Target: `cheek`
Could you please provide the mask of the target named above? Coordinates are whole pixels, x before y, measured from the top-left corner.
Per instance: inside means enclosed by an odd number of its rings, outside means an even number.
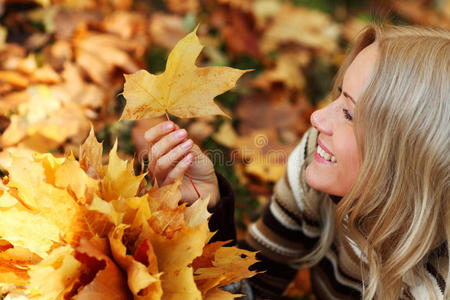
[[[306,181],[314,189],[330,194],[338,196],[343,196],[349,192],[359,173],[360,169],[359,153],[353,131],[351,127],[346,128],[339,128],[338,130],[334,130],[331,140],[330,146],[336,157],[337,163],[333,165],[319,163],[313,160],[313,162],[306,168]]]
[[[360,171],[360,157],[356,141],[353,130],[349,128],[336,133],[333,138],[333,141],[336,158],[338,162],[337,166],[338,176],[340,180],[342,188],[342,193],[347,193],[356,180],[357,177]]]

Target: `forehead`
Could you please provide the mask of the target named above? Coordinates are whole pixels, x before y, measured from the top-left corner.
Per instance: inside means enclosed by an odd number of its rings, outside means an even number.
[[[352,97],[357,101],[360,95],[365,84],[369,78],[374,68],[376,60],[378,53],[378,45],[375,43],[373,43],[368,46],[359,52],[358,54],[347,69],[344,75],[343,82],[343,89]]]

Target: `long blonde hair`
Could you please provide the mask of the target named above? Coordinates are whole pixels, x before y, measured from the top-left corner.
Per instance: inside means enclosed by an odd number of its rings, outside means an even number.
[[[400,27],[371,25],[360,34],[353,48],[346,58],[336,77],[334,91],[342,84],[343,74],[354,58],[363,48],[376,41],[378,45],[378,56],[375,68],[356,106],[354,116],[354,128],[361,158],[361,171],[351,190],[336,206],[336,221],[341,232],[355,242],[366,256],[368,265],[361,267],[364,284],[364,299],[397,299],[406,287],[403,281],[409,276],[422,279],[433,297],[438,298],[433,292],[431,282],[426,275],[425,263],[432,249],[444,243],[447,248],[450,237],[450,171],[450,30],[408,26]],[[449,296],[450,271],[447,265],[447,285],[444,295]]]

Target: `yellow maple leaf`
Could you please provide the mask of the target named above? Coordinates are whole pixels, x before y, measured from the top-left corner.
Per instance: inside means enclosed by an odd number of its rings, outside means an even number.
[[[11,243],[12,245],[26,248],[42,257],[47,257],[47,251],[51,248],[55,241],[59,241],[60,232],[59,228],[54,224],[43,216],[39,214],[35,214],[24,210],[20,210],[14,207],[10,209],[3,211],[1,215],[0,230],[0,236]],[[30,234],[32,232],[35,234]]]
[[[62,298],[62,294],[65,290],[67,285],[77,280],[81,272],[81,264],[74,256],[74,249],[68,245],[55,249],[48,257],[36,265],[29,267],[32,269],[29,271],[30,279],[29,284],[26,289],[31,298],[42,300]]]
[[[146,289],[150,289],[153,292],[147,297],[141,298],[150,300],[155,299],[160,299],[162,294],[161,283],[159,278],[161,274],[151,274],[146,266],[142,263],[138,261],[131,255],[127,254],[127,249],[122,241],[126,225],[121,224],[111,233],[109,238],[112,254],[116,262],[126,271],[128,280],[128,285],[133,295],[137,297],[143,293]]]
[[[212,235],[209,231],[207,222],[192,228],[186,226],[181,230],[177,231],[171,239],[169,239],[156,233],[152,233],[149,239],[153,245],[154,251],[158,259],[158,263],[159,269],[162,274],[161,279],[163,291],[163,295],[162,299],[174,299],[197,300],[202,299],[201,293],[194,280],[193,269],[190,265],[195,258],[201,255],[204,245],[208,242]]]
[[[209,198],[199,199],[191,206],[179,205],[181,177],[172,184],[159,188],[155,185],[143,195],[139,189],[144,175],[134,175],[132,163],[120,159],[117,154],[117,142],[111,151],[108,165],[103,166],[101,159],[102,148],[92,130],[79,162],[73,155],[57,158],[48,153],[20,156],[12,150],[7,170],[9,174],[0,183],[0,292],[24,294],[33,299],[110,299],[114,298],[151,300],[164,299],[232,299],[237,296],[221,291],[217,287],[253,274],[248,268],[253,256],[243,260],[241,251],[228,252],[220,249],[226,241],[206,246],[214,233],[209,231],[208,222],[210,215],[207,209]]]
[[[175,209],[178,205],[181,200],[181,193],[179,187],[181,183],[181,176],[172,184],[166,185],[159,188],[157,186],[153,186],[148,192],[150,209],[152,212],[163,209]]]
[[[104,199],[110,201],[121,197],[126,198],[135,196],[137,193],[141,183],[146,174],[142,174],[138,176],[134,176],[133,162],[128,162],[120,159],[117,153],[117,140],[109,154],[109,162],[102,183],[102,191]]]
[[[239,297],[245,296],[246,295],[238,294],[232,294],[221,289],[216,287],[212,289],[207,292],[203,299],[208,300],[228,300],[235,299]]]
[[[103,177],[102,156],[103,148],[102,143],[97,142],[92,124],[91,129],[89,135],[84,142],[80,147],[80,165],[87,174],[91,177],[97,179]]]
[[[284,163],[276,161],[276,155],[269,154],[257,154],[245,167],[245,171],[250,174],[254,175],[260,178],[265,181],[270,181],[275,182],[282,177],[285,171],[286,167]]]
[[[82,264],[84,275],[93,277],[93,281],[87,282],[81,276],[74,286],[70,286],[65,290],[70,292],[64,294],[65,299],[81,300],[100,299],[116,299],[131,300],[132,298],[127,286],[126,281],[121,271],[114,261],[108,256],[109,252],[107,248],[107,240],[95,238],[88,240],[83,238],[80,242],[80,246],[76,248],[75,258]]]
[[[195,274],[195,280],[199,288],[205,296],[212,288],[223,286],[257,274],[255,271],[250,271],[248,268],[253,264],[257,262],[256,256],[256,252],[252,252],[234,247],[221,247],[217,249],[212,248],[213,252],[215,249],[214,259],[211,263],[212,267],[204,267],[196,269]]]
[[[121,119],[129,119],[133,120],[160,116],[168,112],[178,117],[185,118],[198,117],[210,115],[222,115],[227,116],[213,101],[214,97],[232,88],[240,76],[249,71],[217,66],[198,68],[195,62],[203,47],[200,43],[195,30],[179,41],[168,57],[165,73],[157,75],[151,74],[144,70],[140,70],[133,74],[125,75],[124,96],[127,101]]]
[[[90,177],[80,166],[79,162],[73,159],[66,159],[62,165],[58,166],[54,173],[55,179],[54,186],[61,188],[66,188],[76,196],[77,200],[81,203],[91,202],[94,193],[97,189],[98,184],[97,180]]]

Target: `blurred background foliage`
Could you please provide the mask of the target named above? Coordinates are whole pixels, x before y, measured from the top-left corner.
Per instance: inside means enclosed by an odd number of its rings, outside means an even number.
[[[80,143],[85,139],[92,124],[107,153],[117,138],[122,156],[135,159],[137,173],[145,170],[147,144],[143,140],[143,132],[163,119],[117,122],[126,101],[121,94],[124,80],[123,74],[145,69],[153,73],[163,72],[169,50],[199,23],[198,34],[205,47],[197,62],[198,66],[215,65],[255,70],[242,78],[235,89],[217,97],[216,101],[234,118],[230,121],[221,117],[174,121],[188,130],[190,137],[212,156],[216,169],[232,183],[236,197],[236,219],[241,236],[247,223],[256,218],[269,199],[273,185],[283,174],[287,157],[309,125],[309,117],[313,110],[331,101],[329,95],[334,75],[354,37],[367,23],[415,24],[450,28],[450,0],[396,0],[392,1],[324,0],[122,0],[0,0],[0,165],[9,165],[8,149],[14,148],[25,153],[35,151],[62,154],[72,151],[76,154]],[[295,299],[311,299],[308,270],[300,272],[287,294]]]

